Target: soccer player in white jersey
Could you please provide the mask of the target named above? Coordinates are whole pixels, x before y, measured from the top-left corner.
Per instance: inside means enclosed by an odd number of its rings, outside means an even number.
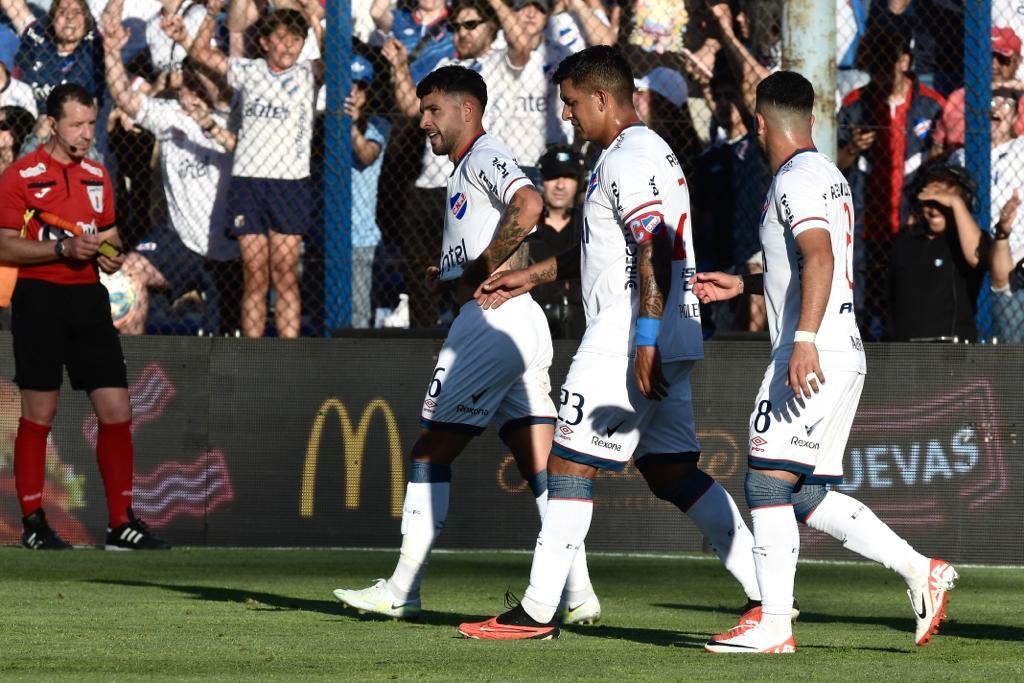
[[[764,274],[741,276],[717,272],[696,274],[691,280],[695,294],[705,303],[725,300],[743,293],[765,295],[773,353],[750,416],[749,467],[744,488],[753,519],[755,565],[763,599],[761,609],[745,616],[738,626],[706,643],[708,652],[779,653],[795,651],[790,614],[799,544],[798,521],[835,537],[849,549],[896,571],[905,579],[916,618],[915,643],[925,645],[945,616],[947,592],[958,575],[950,563],[922,556],[880,520],[864,504],[825,486],[842,480],[844,453],[866,374],[865,357],[853,311],[852,237],[854,224],[850,188],[833,161],[814,150],[811,133],[814,92],[810,83],[796,72],[784,71],[767,76],[757,87],[756,112],[758,135],[775,175],[761,216],[760,235],[764,257]]]
[[[519,296],[538,284],[581,276],[587,328],[561,391],[561,406],[548,465],[548,508],[535,549],[529,585],[521,603],[508,612],[483,622],[462,624],[458,629],[465,637],[502,640],[556,638],[560,632],[553,618],[568,571],[588,532],[592,516],[592,480],[599,470],[621,471],[632,455],[654,495],[681,508],[695,523],[752,601],[760,600],[751,552],[753,539],[729,493],[697,466],[700,448],[695,432],[689,374],[704,352],[698,304],[687,283],[695,264],[689,225],[689,197],[682,169],[667,143],[640,122],[633,105],[634,80],[629,66],[618,49],[596,45],[562,60],[552,79],[560,88],[564,119],[571,122],[579,135],[602,146],[586,192],[582,243],[577,249],[520,270],[493,275],[476,294],[484,309],[515,304]]]
[[[455,166],[448,181],[448,203],[440,262],[428,270],[432,290],[448,290],[461,305],[430,379],[421,414],[422,433],[412,450],[412,467],[403,509],[401,554],[393,575],[363,590],[338,589],[334,593],[339,601],[361,611],[402,618],[416,617],[420,611],[420,584],[434,540],[445,526],[453,461],[471,440],[493,422],[500,424],[499,436],[509,446],[522,475],[528,480],[543,518],[547,505],[547,459],[556,413],[550,394],[551,340],[544,312],[529,296],[499,310],[484,310],[473,301],[474,290],[492,273],[528,263],[523,239],[536,227],[544,203],[505,145],[484,131],[480,120],[488,100],[485,82],[476,71],[452,64],[438,69],[423,79],[417,87],[421,113],[420,123],[435,154],[448,156]],[[565,622],[590,624],[600,618],[600,605],[591,585],[584,552],[578,554],[558,593],[565,589]]]

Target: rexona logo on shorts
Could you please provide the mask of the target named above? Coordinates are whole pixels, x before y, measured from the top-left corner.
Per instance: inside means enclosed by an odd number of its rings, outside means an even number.
[[[791,445],[792,445],[813,450],[818,450],[820,447],[820,443],[802,439],[794,436],[791,441]]]
[[[622,451],[622,445],[603,440],[600,436],[594,435],[592,438],[592,444],[608,449],[618,451]]]
[[[456,412],[461,413],[473,415],[489,416],[489,410],[483,408],[479,408],[467,406],[459,403],[456,407]]]
[[[457,193],[449,199],[450,209],[457,220],[461,220],[467,212],[468,204],[466,197],[463,193]]]

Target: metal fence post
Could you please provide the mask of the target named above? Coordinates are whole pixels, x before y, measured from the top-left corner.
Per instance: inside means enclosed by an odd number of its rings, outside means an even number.
[[[965,107],[965,162],[967,171],[978,185],[977,198],[974,214],[978,227],[987,232],[991,231],[990,196],[991,125],[990,112],[992,92],[991,0],[973,0],[965,4],[964,69]],[[985,282],[979,294],[977,322],[979,330],[979,340],[991,337],[991,307],[987,274]]]
[[[814,111],[815,121],[813,138],[819,151],[835,160],[837,144],[836,117],[836,18],[835,5],[817,0],[786,0],[783,12],[783,42],[782,63],[784,69],[798,71],[813,84],[816,92]]]
[[[332,0],[326,3],[327,26],[325,49],[327,108],[325,126],[325,170],[324,174],[325,218],[324,259],[325,333],[349,325],[351,317],[351,179],[352,168],[351,121],[344,113],[343,106],[344,99],[351,89],[352,24],[350,0]]]

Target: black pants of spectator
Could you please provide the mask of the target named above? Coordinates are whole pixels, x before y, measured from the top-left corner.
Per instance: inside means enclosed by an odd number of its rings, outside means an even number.
[[[879,341],[883,339],[888,328],[889,276],[888,272],[891,259],[892,241],[864,240],[864,262],[857,275],[863,274],[863,289],[864,293],[863,310],[858,317],[862,338],[867,341]]]
[[[445,188],[424,189],[412,186],[404,193],[405,202],[401,209],[402,256],[404,267],[404,281],[409,298],[410,328],[420,328],[435,327],[438,317],[438,302],[436,296],[428,291],[425,284],[426,267],[438,264],[443,231],[447,192]]]

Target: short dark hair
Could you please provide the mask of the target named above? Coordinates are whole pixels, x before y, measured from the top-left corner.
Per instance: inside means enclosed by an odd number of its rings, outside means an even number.
[[[598,88],[608,91],[620,104],[631,103],[634,90],[633,74],[628,62],[622,52],[616,47],[596,45],[587,48],[563,59],[552,76],[552,81],[556,86],[568,79],[577,87],[591,92]]]
[[[451,10],[448,16],[452,19],[456,18],[459,12],[466,9],[472,9],[477,11],[482,21],[492,24],[496,32],[500,24],[499,20],[496,13],[489,3],[485,0],[455,0],[452,4]]]
[[[881,70],[886,72],[890,72],[904,54],[912,54],[911,45],[907,37],[893,26],[882,23],[878,23],[865,33],[858,46],[855,58],[854,67],[869,74],[877,73]]]
[[[60,121],[64,113],[63,107],[66,102],[73,101],[88,107],[97,107],[96,99],[85,87],[76,83],[63,83],[58,85],[51,91],[46,100],[46,114]]]
[[[2,124],[3,129],[10,131],[13,139],[13,152],[16,159],[18,157],[23,141],[32,133],[35,123],[35,117],[27,110],[19,106],[9,105],[1,108],[4,116]]]
[[[481,112],[487,105],[487,89],[485,81],[479,73],[466,67],[455,65],[448,65],[435,70],[422,79],[417,86],[416,93],[417,97],[421,99],[435,91],[448,95],[470,95],[479,101],[481,105]]]
[[[758,84],[756,90],[756,110],[760,112],[767,108],[780,109],[806,116],[811,114],[814,102],[814,89],[810,82],[802,75],[794,71],[779,71],[769,75]]]
[[[309,30],[309,22],[301,11],[293,9],[276,9],[260,19],[258,27],[258,38],[268,38],[279,26],[283,26],[292,34],[305,38]]]

